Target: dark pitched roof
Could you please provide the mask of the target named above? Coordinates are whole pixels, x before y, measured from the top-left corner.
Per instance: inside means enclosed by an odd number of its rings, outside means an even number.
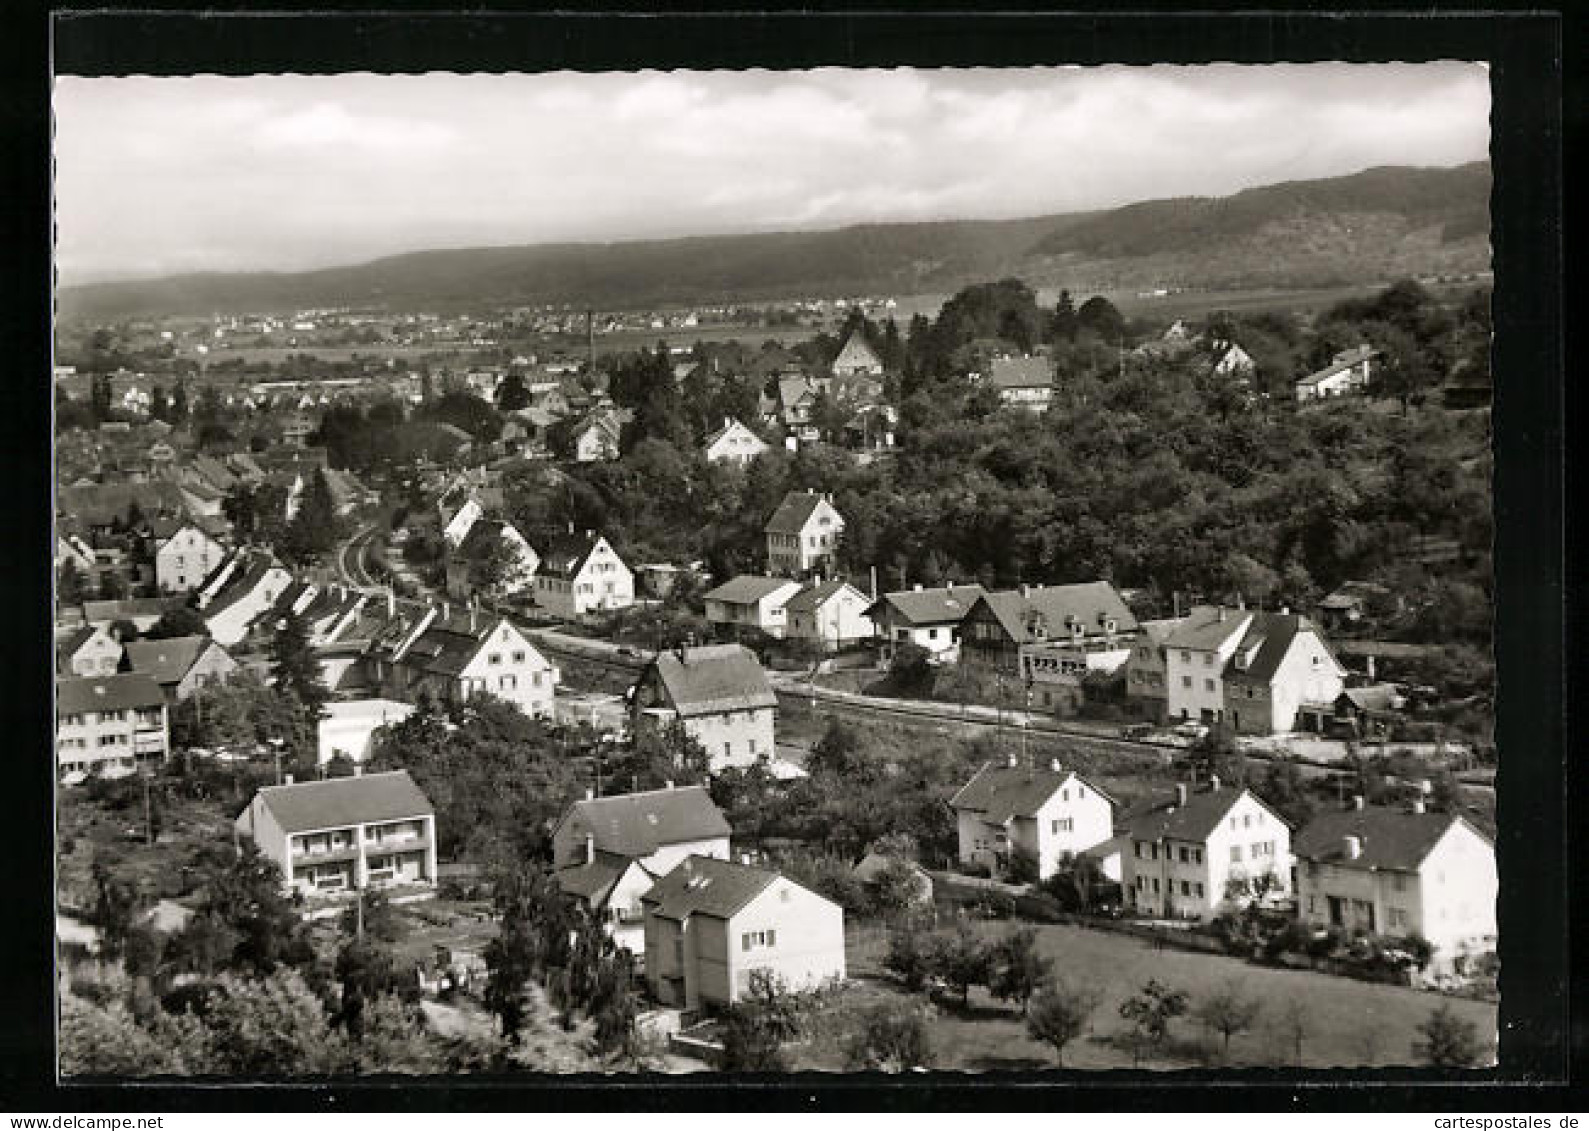
[[[756,603],[780,589],[793,584],[789,579],[750,574],[742,574],[705,593],[703,599],[738,605]]]
[[[561,891],[568,895],[578,897],[595,908],[604,904],[612,889],[631,865],[637,862],[627,856],[598,849],[593,860],[569,866],[557,871],[555,877]]]
[[[56,686],[56,709],[58,715],[79,714],[86,712],[162,706],[166,700],[160,687],[148,674],[126,673],[108,676],[58,680]]]
[[[1041,356],[1025,357],[999,357],[992,360],[989,381],[995,388],[1006,389],[1052,386],[1053,381],[1053,371],[1049,358]]]
[[[777,700],[765,673],[751,652],[738,643],[683,649],[683,660],[677,651],[660,652],[652,662],[669,701],[682,717],[776,706]]]
[[[1070,770],[1021,766],[995,765],[990,763],[983,765],[968,783],[949,801],[952,808],[978,811],[991,823],[1002,824],[1013,817],[1031,817],[1073,776],[1106,800],[1111,800],[1108,794]]]
[[[1281,663],[1297,637],[1309,633],[1315,634],[1329,651],[1327,643],[1306,616],[1259,611],[1255,613],[1234,653],[1225,674],[1230,680],[1267,683],[1273,679]],[[1252,657],[1242,666],[1242,657]]]
[[[694,913],[721,919],[729,919],[780,878],[778,873],[704,856],[688,856],[655,884],[642,900],[657,916],[682,922]]]
[[[688,786],[576,801],[570,807],[563,821],[578,817],[594,839],[597,850],[629,858],[645,857],[668,845],[729,836],[732,828],[703,786]]]
[[[1464,820],[1457,815],[1428,812],[1422,814],[1379,806],[1335,811],[1318,814],[1292,838],[1291,848],[1296,857],[1352,868],[1414,871],[1454,823]],[[1361,854],[1355,859],[1349,857],[1345,841],[1346,836],[1357,836],[1361,843]]]
[[[1216,651],[1233,636],[1245,630],[1246,618],[1250,615],[1246,610],[1225,608],[1217,606],[1199,606],[1194,608],[1164,641],[1165,648],[1205,651]]]
[[[61,639],[57,645],[57,652],[64,657],[71,658],[102,630],[94,625],[85,625],[78,628]]]
[[[1222,785],[1218,790],[1206,789],[1190,792],[1185,805],[1179,804],[1177,794],[1152,798],[1128,810],[1117,824],[1117,828],[1124,828],[1133,839],[1152,841],[1164,839],[1204,842],[1233,807],[1249,791]],[[1266,808],[1282,825],[1287,823],[1266,804]],[[1251,795],[1261,804],[1261,799]]]
[[[567,535],[556,539],[550,544],[542,558],[539,573],[569,579],[577,576],[603,536],[589,532],[582,534]]]
[[[180,607],[186,602],[182,596],[130,598],[119,600],[99,600],[83,602],[84,618],[91,623],[110,622],[120,619],[131,619],[144,616],[157,617],[172,609]]]
[[[868,617],[875,620],[886,610],[914,625],[958,624],[970,609],[987,592],[978,584],[972,584],[885,593],[865,611]]]
[[[206,636],[187,636],[153,641],[131,641],[124,646],[127,659],[133,671],[147,675],[161,685],[179,683],[213,640]]]
[[[787,494],[764,527],[766,533],[800,534],[820,504],[826,499],[824,495],[813,492],[792,492]]]
[[[1124,633],[1135,630],[1138,623],[1113,586],[1106,581],[1030,588],[1025,591],[1011,590],[985,594],[983,599],[1013,640],[1022,643],[1037,639],[1031,629],[1040,617],[1046,628],[1046,637],[1050,639],[1063,638],[1068,632],[1067,623],[1079,623],[1088,635],[1101,633],[1107,620],[1115,621],[1115,631]]]
[[[357,823],[384,821],[433,814],[433,806],[404,769],[395,771],[260,788],[258,794],[283,830],[288,833],[340,827]]]
[[[804,612],[813,611],[840,591],[848,587],[848,583],[841,579],[833,579],[806,587],[793,596],[786,602],[785,607],[789,612]]]

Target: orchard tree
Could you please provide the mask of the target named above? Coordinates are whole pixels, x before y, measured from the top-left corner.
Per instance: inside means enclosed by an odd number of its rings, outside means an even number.
[[[1119,1015],[1133,1025],[1133,1045],[1134,1057],[1144,1043],[1156,1049],[1160,1046],[1168,1033],[1170,1024],[1187,1012],[1189,1001],[1186,992],[1166,986],[1155,979],[1150,979],[1135,995],[1120,1004]]]
[[[1232,1038],[1255,1027],[1262,1013],[1262,1001],[1244,992],[1238,979],[1228,979],[1200,1003],[1195,1012],[1196,1018],[1208,1028],[1219,1033],[1223,1040],[1222,1052],[1227,1059]]]
[[[844,1041],[845,1064],[851,1070],[869,1070],[895,1073],[931,1067],[932,1057],[929,1009],[922,1003],[896,1003],[882,1002],[866,1008],[859,1014]]]
[[[1101,1001],[1096,992],[1061,979],[1039,991],[1032,999],[1026,1014],[1026,1027],[1030,1037],[1054,1048],[1057,1064],[1064,1066],[1064,1048],[1087,1031],[1092,1016]]]
[[[1039,954],[1036,947],[1037,935],[1033,928],[1021,928],[1012,931],[996,943],[992,952],[988,988],[995,998],[1018,1002],[1023,1016],[1027,1013],[1031,999],[1053,976],[1053,961]]]
[[[1443,1001],[1416,1027],[1421,1039],[1414,1043],[1413,1053],[1422,1063],[1441,1068],[1469,1068],[1478,1064],[1486,1051],[1475,1024],[1457,1015],[1448,1001]]]

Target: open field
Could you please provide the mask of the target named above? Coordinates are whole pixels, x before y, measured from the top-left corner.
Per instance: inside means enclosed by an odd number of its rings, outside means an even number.
[[[1221,956],[1154,948],[1146,940],[1063,925],[1038,925],[1038,947],[1063,976],[1102,993],[1091,1031],[1065,1049],[1066,1068],[1103,1069],[1132,1067],[1132,1055],[1123,1038],[1130,1028],[1118,1015],[1119,1004],[1152,977],[1190,994],[1192,1007],[1231,977],[1265,1004],[1255,1030],[1232,1039],[1228,1066],[1289,1066],[1295,1064],[1291,1042],[1276,1032],[1280,1009],[1293,1000],[1304,1005],[1308,1024],[1300,1064],[1309,1068],[1412,1065],[1416,1028],[1443,999],[1493,1041],[1497,1013],[1495,1005],[1306,972],[1263,967]],[[967,1071],[1054,1068],[1053,1050],[1028,1038],[1017,1008],[978,988],[971,991],[968,1008],[939,1003],[932,1033],[935,1068]],[[878,1000],[908,1000],[908,996],[881,973],[879,960],[888,942],[883,930],[851,928],[848,940],[849,975],[860,980],[843,1009]],[[1165,1048],[1142,1061],[1143,1068],[1197,1067],[1216,1060],[1220,1037],[1206,1034],[1195,1020],[1186,1017],[1173,1023]],[[816,1041],[797,1051],[797,1068],[841,1069],[836,1041]],[[980,923],[977,929],[995,938],[1012,928],[1007,923]]]

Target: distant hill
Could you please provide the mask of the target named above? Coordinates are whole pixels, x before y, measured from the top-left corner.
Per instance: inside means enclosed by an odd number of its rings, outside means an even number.
[[[695,237],[669,240],[422,251],[351,266],[296,273],[211,273],[63,288],[58,298],[62,316],[103,320],[137,315],[290,310],[310,307],[361,306],[440,310],[554,302],[613,308],[812,296],[946,292],[973,281],[1015,274],[1035,286],[1064,285],[1082,291],[1149,286],[1208,287],[1319,286],[1488,268],[1490,166],[1482,162],[1447,169],[1377,168],[1346,177],[1271,185],[1220,198],[1185,198],[1144,202],[1110,210],[1013,220],[870,224],[829,231]]]

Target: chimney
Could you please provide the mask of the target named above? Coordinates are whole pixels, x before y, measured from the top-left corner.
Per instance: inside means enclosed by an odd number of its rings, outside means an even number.
[[[1186,783],[1176,783],[1176,803],[1177,807],[1183,807],[1187,804],[1188,790]]]
[[[294,775],[290,772],[283,775],[283,784],[290,785],[294,784]]]
[[[357,777],[361,777],[363,773],[363,766],[362,762],[354,762],[353,767],[353,776]]]
[[[1018,763],[1017,757],[1015,753],[1012,752],[1007,755],[1007,766],[1010,768],[1015,768]]]
[[[1420,794],[1426,797],[1432,794],[1433,790],[1432,781],[1429,779],[1422,779],[1419,783],[1418,787]]]
[[[1279,611],[1281,616],[1287,616],[1291,613],[1288,605],[1282,605]]]
[[[594,799],[594,790],[588,786],[585,791],[585,800],[589,801]]]
[[[1059,759],[1051,759],[1051,770],[1056,773],[1062,772],[1062,764]]]
[[[913,591],[918,592],[922,591],[923,586],[919,582],[913,584],[912,589]]]
[[[1030,588],[1027,584],[1022,583],[1019,588],[1019,593],[1023,599],[1029,597],[1030,592]]]
[[[442,604],[442,619],[444,626],[450,619],[450,602],[444,600]]]
[[[1421,795],[1414,798],[1411,804],[1411,813],[1421,815],[1427,812],[1427,806],[1424,799]]]
[[[1376,680],[1376,662],[1374,656],[1371,654],[1366,657],[1366,672],[1368,679],[1372,682]]]
[[[741,853],[739,862],[744,866],[749,867],[753,866],[753,856],[749,853]]]
[[[1365,799],[1363,795],[1357,794],[1352,797],[1352,808],[1357,811],[1362,811],[1365,807]]]
[[[1352,860],[1356,860],[1361,856],[1362,848],[1362,841],[1360,837],[1352,835],[1348,835],[1344,837],[1344,847],[1347,858]]]
[[[674,782],[671,780],[665,780],[664,787],[666,790],[670,790],[674,789]]]
[[[469,609],[469,624],[471,635],[477,631],[477,617],[478,607],[476,603],[471,602]]]
[[[594,834],[587,833],[584,840],[585,856],[584,854],[585,863],[590,864],[594,862],[595,850]]]
[[[1226,611],[1223,605],[1218,607],[1217,618],[1219,622],[1224,622],[1226,619]]]
[[[1211,792],[1217,792],[1221,787],[1221,780],[1217,774],[1211,774],[1209,779],[1210,789]]]

